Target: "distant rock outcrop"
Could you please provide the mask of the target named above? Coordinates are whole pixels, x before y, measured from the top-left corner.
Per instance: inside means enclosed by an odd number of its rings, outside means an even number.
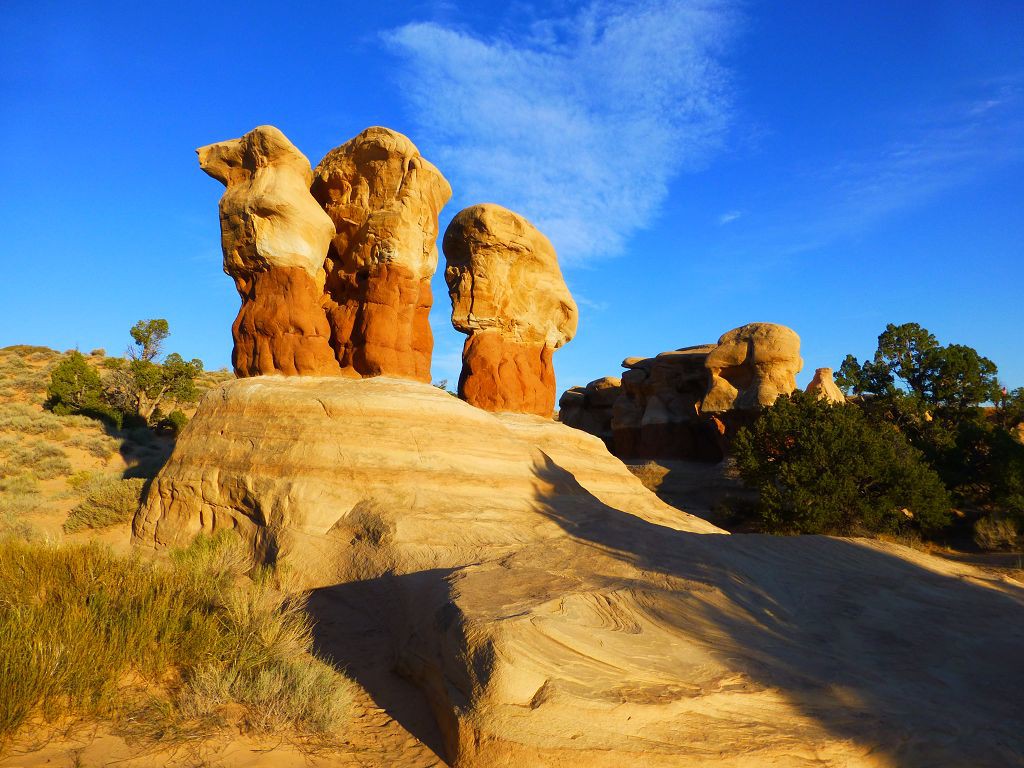
[[[773,403],[780,395],[792,393],[796,388],[795,376],[802,368],[799,337],[793,330],[781,325],[769,323],[751,323],[728,332],[720,338],[716,347],[708,354],[705,365],[710,375],[707,393],[701,403],[702,413],[715,413],[734,410],[754,410]]]
[[[616,455],[625,459],[656,458],[679,458],[714,462],[722,458],[729,438],[740,427],[750,422],[759,408],[796,389],[795,375],[802,365],[797,334],[784,326],[766,323],[751,323],[724,334],[717,344],[699,345],[662,353],[652,358],[629,357],[621,363],[625,369],[620,386],[600,399],[587,393],[606,378],[565,391],[560,402],[560,421],[601,437]]]
[[[232,328],[234,342],[233,363],[237,376],[279,373],[291,375],[320,375],[336,372],[338,367],[330,342],[330,328],[320,304],[325,279],[324,257],[335,228],[309,191],[312,174],[308,159],[274,126],[261,126],[239,138],[198,148],[200,168],[227,186],[219,205],[225,272],[232,277],[243,302]]]
[[[816,393],[818,397],[832,403],[841,404],[846,403],[846,397],[835,383],[832,368],[825,367],[816,369],[814,376],[807,386],[805,391],[809,393]]]
[[[315,169],[311,192],[330,217],[336,230],[327,253],[326,268],[327,315],[332,329],[332,341],[341,367],[364,376],[389,375],[429,382],[433,339],[428,318],[432,302],[430,281],[437,267],[438,213],[451,196],[451,187],[439,171],[421,156],[415,145],[404,135],[383,127],[371,127],[327,154]]]
[[[494,203],[469,206],[455,216],[444,235],[443,246],[447,264],[445,276],[452,302],[452,324],[458,330],[469,335],[463,350],[463,368],[459,384],[460,397],[484,410],[522,412],[551,416],[555,401],[555,379],[552,361],[553,352],[574,337],[579,313],[565,283],[551,242],[523,217]]]
[[[622,390],[622,380],[614,377],[604,377],[591,382],[584,387],[571,387],[559,398],[559,420],[563,423],[599,437],[611,448],[613,444],[613,434],[612,430],[613,408]]]

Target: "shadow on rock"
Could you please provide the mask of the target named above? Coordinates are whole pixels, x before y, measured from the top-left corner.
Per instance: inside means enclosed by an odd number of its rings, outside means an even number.
[[[1024,696],[1024,588],[1012,582],[980,584],[914,552],[872,542],[818,536],[710,535],[683,533],[604,506],[566,471],[547,456],[535,471],[551,487],[572,488],[580,503],[541,498],[544,509],[569,535],[635,567],[711,586],[699,603],[697,627],[693,610],[661,619],[676,623],[680,636],[696,644],[705,643],[699,624],[716,631],[711,650],[720,660],[764,685],[782,691],[789,701],[840,739],[852,740],[902,766],[1000,766],[1024,764],[1024,734],[1019,728]]]

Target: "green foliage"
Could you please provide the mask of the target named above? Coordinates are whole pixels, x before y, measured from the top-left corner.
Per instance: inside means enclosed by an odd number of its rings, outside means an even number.
[[[997,368],[992,361],[979,355],[972,347],[956,344],[941,347],[934,335],[914,322],[897,326],[890,323],[878,338],[878,345],[873,359],[860,363],[849,354],[840,365],[837,383],[848,393],[885,398],[908,397],[936,408],[963,412],[967,408],[998,399]]]
[[[98,373],[88,364],[83,355],[75,350],[53,369],[50,378],[50,384],[47,390],[47,406],[57,414],[81,413],[88,410],[94,410],[103,406],[103,394],[101,381]]]
[[[188,422],[188,417],[181,410],[173,410],[167,417],[162,419],[158,425],[161,431],[165,431],[175,436],[177,436]]]
[[[311,624],[302,599],[275,592],[264,576],[253,581],[242,575],[248,564],[235,534],[227,533],[199,541],[164,567],[133,557],[118,557],[98,545],[65,547],[0,540],[0,729],[0,738],[10,736],[36,712],[50,719],[69,714],[85,714],[115,719],[136,712],[143,686],[164,686],[164,706],[156,708],[154,731],[173,731],[176,724],[217,715],[227,704],[241,705],[247,725],[253,730],[276,731],[288,726],[309,733],[334,732],[346,719],[352,695],[352,683],[312,655]],[[131,689],[129,672],[141,678],[141,684]]]
[[[950,523],[950,498],[935,472],[925,464],[919,452],[893,426],[872,420],[856,406],[833,405],[807,393],[797,392],[766,409],[752,428],[740,430],[732,447],[743,482],[761,492],[758,513],[766,530],[791,533],[854,534],[868,532],[901,533],[911,531],[933,533]]]
[[[95,485],[90,491],[86,499],[71,510],[63,526],[65,532],[72,533],[87,529],[100,529],[131,522],[140,504],[146,480],[138,478],[130,479],[112,479],[104,483]]]
[[[165,319],[158,319],[140,320],[134,324],[130,330],[130,334],[137,347],[131,351],[132,360],[153,361],[159,356],[163,343],[169,335],[169,322]]]

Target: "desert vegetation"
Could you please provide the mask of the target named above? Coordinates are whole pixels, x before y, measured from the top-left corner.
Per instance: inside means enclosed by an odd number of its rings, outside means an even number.
[[[92,715],[116,722],[141,706],[149,712],[147,729],[166,734],[197,724],[215,725],[230,704],[242,706],[244,726],[261,732],[287,726],[313,734],[328,734],[343,725],[351,697],[351,683],[311,653],[311,625],[302,598],[276,590],[270,572],[254,571],[234,534],[225,533],[212,538],[200,538],[186,549],[174,552],[168,565],[158,565],[136,557],[116,555],[98,544],[64,546],[6,538],[0,542],[0,691],[0,738],[8,737],[33,717],[51,720],[68,715]]]
[[[847,405],[832,404],[798,391],[766,408],[756,423],[738,434],[733,447],[742,478],[761,493],[754,514],[767,530],[812,533],[916,533],[933,536],[973,527],[975,541],[984,548],[1017,546],[1024,523],[1024,447],[1013,434],[1024,420],[1024,389],[1009,391],[999,383],[997,365],[967,345],[941,345],[934,335],[916,323],[886,326],[873,357],[862,362],[848,354],[838,371],[837,382],[851,400]]]

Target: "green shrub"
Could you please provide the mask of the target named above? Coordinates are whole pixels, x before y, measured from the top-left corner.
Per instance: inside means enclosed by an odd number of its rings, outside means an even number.
[[[0,729],[0,738],[10,736],[36,712],[50,719],[77,713],[114,719],[133,712],[142,687],[164,691],[164,705],[153,709],[164,721],[150,724],[155,732],[172,730],[186,720],[217,715],[226,704],[242,705],[245,721],[253,730],[278,731],[285,726],[312,733],[336,732],[347,716],[353,684],[312,655],[311,623],[302,600],[272,591],[266,578],[246,579],[239,567],[247,559],[236,554],[241,542],[230,532],[200,541],[188,552],[163,567],[132,557],[120,557],[97,545],[64,547],[0,540]],[[126,680],[142,678],[136,689]]]
[[[146,483],[144,479],[134,478],[130,479],[115,479],[93,486],[86,499],[71,510],[63,526],[66,533],[73,533],[87,528],[98,529],[131,522],[141,502],[141,495]]]
[[[823,533],[844,535],[871,532],[902,533],[915,530],[927,534],[938,532],[951,521],[950,498],[939,478],[895,426],[870,420],[856,405],[833,405],[806,393],[796,392],[766,409],[752,428],[739,431],[733,446],[739,472],[745,483],[759,491],[758,517],[766,530],[789,533]]]

